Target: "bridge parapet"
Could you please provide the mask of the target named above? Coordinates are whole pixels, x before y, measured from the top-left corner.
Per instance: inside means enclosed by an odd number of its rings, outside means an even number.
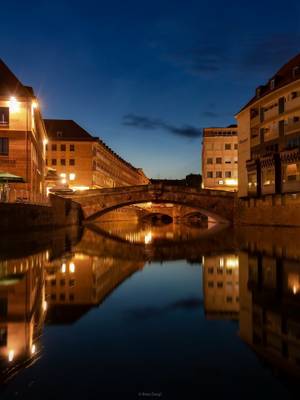
[[[115,188],[95,189],[78,192],[64,196],[73,200],[81,205],[84,216],[86,220],[92,220],[109,211],[122,207],[134,204],[151,202],[154,203],[168,203],[179,204],[199,209],[202,213],[215,219],[221,222],[232,222],[234,215],[235,194],[231,192],[212,190],[199,190],[189,187],[165,185],[161,183],[159,184],[154,184],[134,186],[127,186]]]

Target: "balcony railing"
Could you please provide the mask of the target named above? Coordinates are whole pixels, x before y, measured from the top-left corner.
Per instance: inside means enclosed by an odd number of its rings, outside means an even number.
[[[300,130],[300,121],[296,122],[289,121],[289,122],[285,127],[285,134],[288,134],[298,130]]]
[[[287,112],[292,110],[296,108],[300,108],[300,96],[296,97],[295,98],[290,100],[285,103],[285,111],[287,111]]]
[[[277,116],[278,114],[278,106],[275,106],[273,107],[269,110],[264,112],[264,121],[271,119]]]

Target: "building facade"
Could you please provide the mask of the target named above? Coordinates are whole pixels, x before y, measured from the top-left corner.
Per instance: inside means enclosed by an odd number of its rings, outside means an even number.
[[[236,116],[238,124],[239,154],[239,197],[260,197],[270,194],[295,193],[300,191],[300,53],[282,67],[266,84],[258,87],[255,95]]]
[[[46,162],[48,170],[48,177],[50,177],[48,186],[53,186],[59,183],[67,186],[74,190],[83,190],[97,188],[105,188],[130,185],[140,185],[148,183],[148,179],[144,174],[142,170],[134,167],[120,157],[98,138],[92,136],[75,122],[71,120],[62,120],[46,119],[45,124],[49,141],[47,145],[47,157]],[[50,178],[54,171],[57,178],[58,182]]]
[[[234,254],[223,254],[225,255],[209,256],[203,257],[203,282],[204,304],[205,314],[208,318],[217,319],[238,319],[239,315],[239,263],[238,256]]]
[[[5,172],[22,177],[25,183],[21,183],[10,185],[10,194],[17,192],[16,196],[20,196],[28,200],[37,200],[43,196],[44,192],[45,150],[45,145],[47,141],[47,135],[37,99],[31,87],[24,86],[5,64],[0,59],[0,171]]]
[[[204,128],[203,134],[202,151],[202,187],[206,189],[237,190],[238,176],[238,151],[237,128],[235,124],[226,128]]]

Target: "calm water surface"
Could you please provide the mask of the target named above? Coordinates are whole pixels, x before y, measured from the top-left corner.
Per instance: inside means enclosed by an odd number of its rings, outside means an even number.
[[[130,223],[96,225],[81,231],[76,229],[56,231],[52,234],[36,233],[26,237],[17,236],[0,241],[0,352],[1,396],[5,399],[137,399],[150,398],[177,399],[212,398],[216,395],[239,398],[249,395],[259,398],[274,395],[293,399],[299,388],[300,365],[300,231],[283,228],[244,228],[235,231],[212,226],[208,229],[188,225],[142,226]]]

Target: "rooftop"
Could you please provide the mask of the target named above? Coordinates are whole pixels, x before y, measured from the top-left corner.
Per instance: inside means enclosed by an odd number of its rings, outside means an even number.
[[[0,96],[10,96],[31,97],[35,96],[31,87],[24,86],[8,67],[3,61],[4,60],[0,59]]]
[[[300,79],[300,53],[293,58],[281,67],[269,80],[265,85],[258,86],[256,89],[256,94],[238,113],[242,111],[247,108],[258,100],[292,82]]]
[[[134,167],[128,162],[123,159],[108,146],[99,138],[93,136],[84,129],[73,120],[55,119],[44,119],[46,129],[49,140],[55,140],[62,141],[66,140],[75,141],[86,141],[97,142],[105,148],[109,152],[120,161],[130,168],[141,174],[143,173],[142,170]]]

